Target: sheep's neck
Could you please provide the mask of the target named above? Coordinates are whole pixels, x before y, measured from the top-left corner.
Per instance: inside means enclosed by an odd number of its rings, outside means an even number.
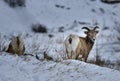
[[[87,35],[86,38],[86,42],[91,49],[94,43]]]

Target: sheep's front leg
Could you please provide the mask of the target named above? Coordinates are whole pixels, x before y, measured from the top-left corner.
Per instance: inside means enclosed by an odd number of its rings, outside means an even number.
[[[86,59],[84,58],[81,59],[83,60],[81,61],[86,62]]]
[[[81,61],[86,62],[86,54],[85,53],[81,53],[79,56],[80,59],[81,57]],[[80,55],[81,55],[81,56],[80,57]]]

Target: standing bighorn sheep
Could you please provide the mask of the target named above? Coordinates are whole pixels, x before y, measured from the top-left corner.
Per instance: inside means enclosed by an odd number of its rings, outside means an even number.
[[[97,26],[92,29],[87,28],[89,27],[85,27],[81,28],[84,29],[88,30],[84,32],[87,36],[85,37],[81,37],[77,35],[72,34],[67,37],[65,41],[65,46],[68,59],[78,59],[86,62],[90,51],[92,49],[96,36],[98,32],[99,31],[95,29],[100,28]]]

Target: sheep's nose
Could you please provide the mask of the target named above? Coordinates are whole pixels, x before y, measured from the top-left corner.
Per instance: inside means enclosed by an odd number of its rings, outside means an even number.
[[[92,40],[95,41],[95,39]]]

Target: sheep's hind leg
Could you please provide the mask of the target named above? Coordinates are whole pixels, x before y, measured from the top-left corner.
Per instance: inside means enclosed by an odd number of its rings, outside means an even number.
[[[76,59],[76,54],[73,50],[71,54],[71,59]]]

